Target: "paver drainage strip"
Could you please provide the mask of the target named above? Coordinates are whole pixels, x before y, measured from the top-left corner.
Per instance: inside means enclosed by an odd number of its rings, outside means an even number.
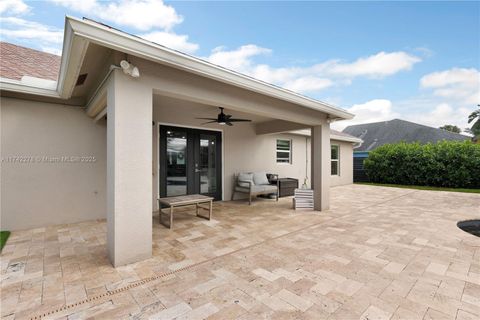
[[[38,320],[73,308],[87,303],[99,300],[103,298],[112,296],[140,286],[150,282],[164,278],[185,271],[195,268],[199,266],[222,258],[263,244],[272,241],[312,228],[314,228],[320,225],[348,217],[353,215],[355,213],[351,213],[300,228],[291,232],[267,239],[261,242],[256,243],[246,247],[242,248],[193,264],[177,269],[154,276],[142,279],[132,283],[124,287],[112,290],[102,294],[98,295],[70,304],[49,311],[30,318],[32,320]],[[400,198],[414,192],[416,191],[401,195],[397,197],[359,209],[362,210],[381,204]]]

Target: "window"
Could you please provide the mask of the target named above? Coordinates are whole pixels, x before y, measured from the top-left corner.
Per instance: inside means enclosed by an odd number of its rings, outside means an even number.
[[[292,159],[291,152],[291,140],[281,139],[277,139],[276,146],[276,162],[279,163],[283,163],[290,164]]]
[[[339,175],[339,146],[337,145],[331,145],[331,175]]]

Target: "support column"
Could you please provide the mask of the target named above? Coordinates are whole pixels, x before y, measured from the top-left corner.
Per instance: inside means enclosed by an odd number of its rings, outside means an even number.
[[[314,191],[314,210],[321,211],[329,209],[331,169],[330,128],[328,122],[322,125],[311,127],[311,184]]]
[[[112,74],[108,85],[107,102],[107,247],[110,260],[115,267],[146,259],[151,257],[152,251],[152,119],[152,90],[138,79],[131,78],[116,69]]]

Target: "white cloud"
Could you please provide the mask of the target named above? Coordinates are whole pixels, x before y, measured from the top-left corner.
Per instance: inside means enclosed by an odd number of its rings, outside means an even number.
[[[346,127],[350,125],[360,124],[365,123],[378,122],[391,120],[395,118],[399,118],[401,115],[393,110],[393,105],[391,101],[386,99],[375,99],[366,102],[362,104],[356,104],[346,110],[356,115],[353,120],[341,121],[332,123],[332,128],[338,130],[342,130]]]
[[[449,124],[459,126],[462,130],[468,127],[467,122],[468,115],[473,111],[463,107],[455,108],[450,105],[446,103],[442,103],[435,106],[431,111],[424,113],[418,113],[406,114],[405,119],[418,123],[438,128],[438,127]]]
[[[139,30],[149,30],[153,28],[161,28],[161,30],[152,30],[140,36],[146,39],[171,48],[188,53],[193,53],[200,48],[198,44],[189,42],[188,35],[180,35],[169,30],[174,26],[182,22],[183,18],[177,13],[173,7],[166,5],[160,0],[125,0],[110,2],[104,2],[96,0],[49,0],[52,2],[78,12],[123,26],[132,27]],[[47,52],[57,54],[61,54],[61,44],[63,40],[63,30],[40,23],[23,19],[18,17],[11,16],[1,18],[2,27],[0,31],[2,40],[11,40],[15,42],[22,42],[26,45]],[[1,12],[18,15],[28,12],[29,8],[22,0],[5,0],[0,3]]]
[[[173,33],[165,31],[155,31],[145,34],[139,36],[145,39],[167,47],[187,53],[193,53],[198,50],[199,46],[198,44],[192,43],[188,41],[188,35],[180,35]]]
[[[332,86],[350,84],[353,78],[362,76],[373,78],[380,78],[392,75],[401,71],[409,70],[421,59],[404,52],[392,52],[390,53],[382,52],[363,58],[358,59],[350,63],[339,60],[329,60],[325,62],[304,67],[282,67],[276,68],[266,64],[261,64],[255,63],[255,58],[272,53],[272,50],[252,44],[248,44],[232,50],[222,47],[215,48],[210,55],[204,59],[211,62],[246,74],[261,80],[293,90],[300,93],[313,92],[317,92]]]
[[[244,45],[234,50],[228,51],[223,47],[218,47],[212,50],[211,56],[205,58],[212,63],[241,72],[245,73],[250,74],[254,66],[252,58],[259,55],[270,54],[272,50],[265,48],[261,47],[251,44],[247,44],[249,45]]]
[[[345,121],[341,121],[332,123],[332,129],[341,130],[350,125],[386,121],[397,118],[437,128],[446,124],[455,125],[464,130],[467,126],[467,117],[473,110],[463,107],[454,107],[446,103],[440,103],[436,105],[433,100],[410,100],[393,104],[390,100],[384,99],[374,99],[361,104],[356,104],[346,110],[356,115],[354,119]]]
[[[138,36],[176,50],[191,54],[198,50],[199,45],[189,41],[188,35],[181,35],[174,33],[171,29],[176,25],[182,23],[183,17],[177,13],[173,7],[165,4],[162,0],[120,0],[107,2],[96,0],[49,0],[52,2],[77,12],[84,14],[88,17],[96,18],[103,22],[112,23],[120,27],[129,27],[146,32]]]
[[[422,60],[417,57],[401,51],[399,52],[381,52],[364,58],[360,58],[351,63],[345,63],[335,60],[327,62],[325,64],[316,66],[319,68],[324,69],[328,74],[350,77],[364,76],[377,78],[381,78],[387,76],[392,75],[401,71],[411,70],[414,64],[419,62]]]
[[[95,0],[49,0],[55,3],[63,6],[75,11],[83,13],[91,17],[98,17],[104,21],[108,21],[120,26],[126,26],[134,28],[138,30],[146,31],[155,28],[159,28],[169,30],[176,25],[183,21],[183,17],[177,13],[173,7],[165,4],[162,0],[125,0],[110,2],[103,2]]]
[[[420,55],[426,58],[428,58],[432,57],[435,53],[434,51],[427,47],[417,47],[413,49],[415,50],[414,51],[418,52]]]
[[[22,40],[33,40],[42,45],[47,46],[57,45],[61,44],[63,40],[63,30],[36,22],[14,17],[1,17],[0,22],[2,26],[0,30],[1,39]]]
[[[285,82],[283,85],[286,88],[296,92],[313,92],[320,91],[333,85],[332,81],[328,79],[311,76],[307,76],[305,77],[301,77],[294,80]]]
[[[22,0],[2,0],[0,3],[0,14],[24,14],[30,11],[30,7]]]
[[[421,87],[425,89],[432,89],[434,95],[457,104],[461,104],[474,105],[480,103],[480,71],[474,68],[469,69],[461,68],[453,68],[448,70],[427,74],[421,78],[420,83]]]
[[[43,45],[40,49],[40,50],[45,52],[48,53],[60,56],[62,53],[62,49],[58,47],[44,46]]]

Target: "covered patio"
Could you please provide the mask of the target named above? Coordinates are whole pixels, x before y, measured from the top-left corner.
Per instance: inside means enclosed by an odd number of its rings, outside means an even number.
[[[217,170],[214,196],[216,200],[229,199],[232,194],[233,175],[243,171],[272,170],[276,150],[266,151],[267,137],[306,128],[310,133],[309,155],[302,154],[306,161],[297,161],[296,174],[308,166],[309,186],[313,189],[314,209],[318,211],[328,210],[331,173],[330,140],[330,122],[350,118],[354,115],[344,110],[186,55],[121,32],[117,32],[96,23],[67,18],[67,25],[74,31],[70,46],[83,46],[84,54],[77,62],[78,73],[92,75],[102,80],[93,85],[85,109],[86,113],[93,121],[106,125],[106,192],[107,246],[111,263],[116,267],[147,259],[152,255],[151,213],[157,208],[157,198],[169,196],[168,188],[175,182],[184,184],[179,195],[205,193],[192,181],[201,179],[196,174],[200,168],[195,150],[200,148],[199,137],[208,130],[217,132],[221,137],[221,149],[217,149]],[[186,151],[182,163],[185,174],[163,178],[171,168],[167,163],[168,147],[163,139],[170,134],[175,139],[182,140]],[[221,126],[217,123],[206,125],[197,118],[217,116],[219,108],[238,117],[253,120],[247,125]],[[126,65],[137,70],[135,77],[118,65]],[[211,134],[205,140],[207,144],[220,141]],[[85,94],[85,89],[73,88],[73,95]],[[98,67],[101,63],[107,72],[102,73]],[[113,64],[105,68],[105,60]],[[270,147],[276,146],[272,139]],[[300,138],[305,145],[305,137]]]
[[[2,317],[9,319],[27,319],[36,317],[77,319],[91,317],[105,318],[218,319],[298,318],[303,319],[477,319],[480,315],[480,239],[457,228],[457,221],[478,217],[480,200],[479,195],[351,185],[332,188],[330,209],[320,213],[291,210],[291,199],[283,198],[277,203],[261,199],[249,207],[244,201],[216,202],[214,221],[197,220],[187,212],[179,214],[175,229],[171,231],[158,224],[158,216],[153,217],[153,257],[144,261],[117,268],[112,267],[108,259],[105,220],[57,226],[14,232],[2,254]]]

